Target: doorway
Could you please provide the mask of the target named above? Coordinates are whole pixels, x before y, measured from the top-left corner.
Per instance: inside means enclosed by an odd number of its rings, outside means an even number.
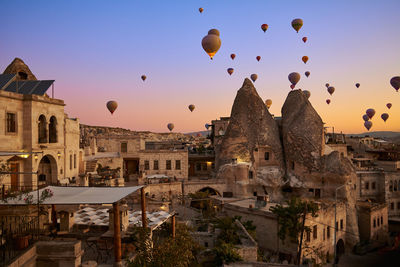
[[[19,186],[19,174],[15,173],[11,174],[11,190],[14,191],[18,190]],[[10,165],[10,172],[19,172],[19,163],[13,162],[11,162]]]

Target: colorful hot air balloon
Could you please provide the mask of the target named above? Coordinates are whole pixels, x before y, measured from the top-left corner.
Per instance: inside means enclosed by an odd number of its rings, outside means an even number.
[[[234,60],[236,56],[236,55],[232,53],[230,56],[232,60]]]
[[[375,114],[375,110],[371,108],[369,109],[368,110],[367,108],[366,113],[371,120],[372,118]]]
[[[229,75],[233,75],[232,74],[234,71],[234,69],[232,68],[228,68],[227,71],[229,74]]]
[[[112,115],[117,108],[118,106],[118,103],[115,101],[108,101],[106,105],[107,109],[111,112]]]
[[[268,28],[268,24],[262,24],[261,26],[261,30],[262,29],[264,33],[266,32]]]
[[[251,74],[251,76],[250,77],[253,82],[255,82],[257,80],[258,76],[257,74]]]
[[[388,118],[389,118],[389,114],[388,113],[385,113],[381,114],[381,117],[384,121],[385,123]]]
[[[309,77],[310,76],[310,72],[308,71],[306,71],[305,74],[306,77]]]
[[[307,57],[309,56],[303,56],[302,59],[302,61],[306,64],[309,58]]]
[[[307,40],[307,37],[303,37],[302,39],[305,44]]]
[[[292,27],[296,30],[297,34],[303,25],[303,20],[298,18],[296,19],[294,19],[291,23]]]
[[[257,56],[256,59],[258,61],[260,61],[261,57],[262,56]]]
[[[207,129],[208,130],[210,126],[207,122],[205,125],[206,130]]]
[[[174,128],[174,124],[172,123],[168,123],[167,126],[167,127],[171,132]]]
[[[397,93],[400,88],[400,76],[394,76],[396,77],[392,77],[390,81],[390,83],[392,86],[396,91]]]
[[[336,89],[332,86],[329,86],[327,89],[327,90],[331,96],[334,92],[335,90]]]
[[[327,99],[326,102],[328,105],[330,104],[331,100],[329,99]]]
[[[295,85],[293,84],[289,86],[291,87],[289,88],[294,89],[295,87]]]
[[[307,99],[309,99],[311,95],[310,91],[306,90],[303,91],[303,92]]]
[[[365,128],[369,131],[372,126],[372,122],[370,121],[365,121],[364,124]]]
[[[142,75],[141,78],[144,82],[145,81],[147,77],[145,76],[147,75]]]
[[[326,88],[327,88],[331,85],[328,83],[325,84]]]
[[[191,104],[188,106],[188,107],[191,112],[193,112],[194,108],[195,110],[195,105]]]
[[[272,104],[272,100],[271,99],[267,99],[265,102],[266,105],[268,109],[269,109]]]
[[[386,105],[389,110],[392,106],[392,104],[391,103],[387,103]]]
[[[221,40],[219,36],[220,35],[218,30],[216,29],[211,29],[208,33],[208,35],[203,38],[202,41],[202,46],[205,51],[210,57],[210,59],[213,59],[213,57],[217,52],[221,46]]]
[[[357,83],[354,85],[358,88],[361,86],[359,85],[361,84]]]
[[[295,86],[299,81],[301,76],[300,75],[300,74],[296,72],[293,72],[289,74],[288,77],[288,78],[291,83],[291,84]]]
[[[199,12],[202,13],[204,9],[203,8],[199,8]]]
[[[369,119],[368,115],[366,114],[365,113],[362,117],[364,121],[368,121]]]

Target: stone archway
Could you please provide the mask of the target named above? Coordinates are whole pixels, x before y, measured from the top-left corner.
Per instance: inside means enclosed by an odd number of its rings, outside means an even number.
[[[200,192],[208,192],[209,195],[214,195],[221,196],[221,195],[218,191],[213,188],[209,187],[205,187],[197,191]]]
[[[336,256],[335,263],[337,264],[339,262],[339,258],[345,253],[345,248],[344,241],[341,239],[339,239],[336,245]]]
[[[38,173],[39,185],[44,185],[57,184],[58,180],[57,173],[58,175],[57,162],[54,157],[48,154],[44,156],[43,156],[39,163],[38,168]]]

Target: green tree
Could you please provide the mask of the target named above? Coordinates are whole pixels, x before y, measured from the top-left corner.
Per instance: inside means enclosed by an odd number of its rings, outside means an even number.
[[[313,217],[317,217],[318,205],[312,201],[302,200],[298,198],[294,197],[287,201],[287,205],[284,206],[279,204],[274,207],[270,209],[273,213],[277,215],[279,228],[278,235],[280,239],[284,242],[288,237],[289,240],[297,245],[297,262],[299,261],[301,253],[302,245],[302,239],[304,231],[308,232],[312,231],[310,227],[304,225],[306,216],[310,215]]]

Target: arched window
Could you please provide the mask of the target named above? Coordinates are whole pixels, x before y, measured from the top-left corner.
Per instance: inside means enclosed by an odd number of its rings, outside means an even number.
[[[57,120],[55,116],[53,116],[50,118],[49,129],[49,143],[57,143]]]
[[[41,143],[47,143],[47,131],[46,127],[47,127],[46,117],[42,114],[41,116],[40,114],[38,125],[38,142]]]
[[[397,180],[395,180],[394,183],[394,191],[397,191],[398,187]]]

